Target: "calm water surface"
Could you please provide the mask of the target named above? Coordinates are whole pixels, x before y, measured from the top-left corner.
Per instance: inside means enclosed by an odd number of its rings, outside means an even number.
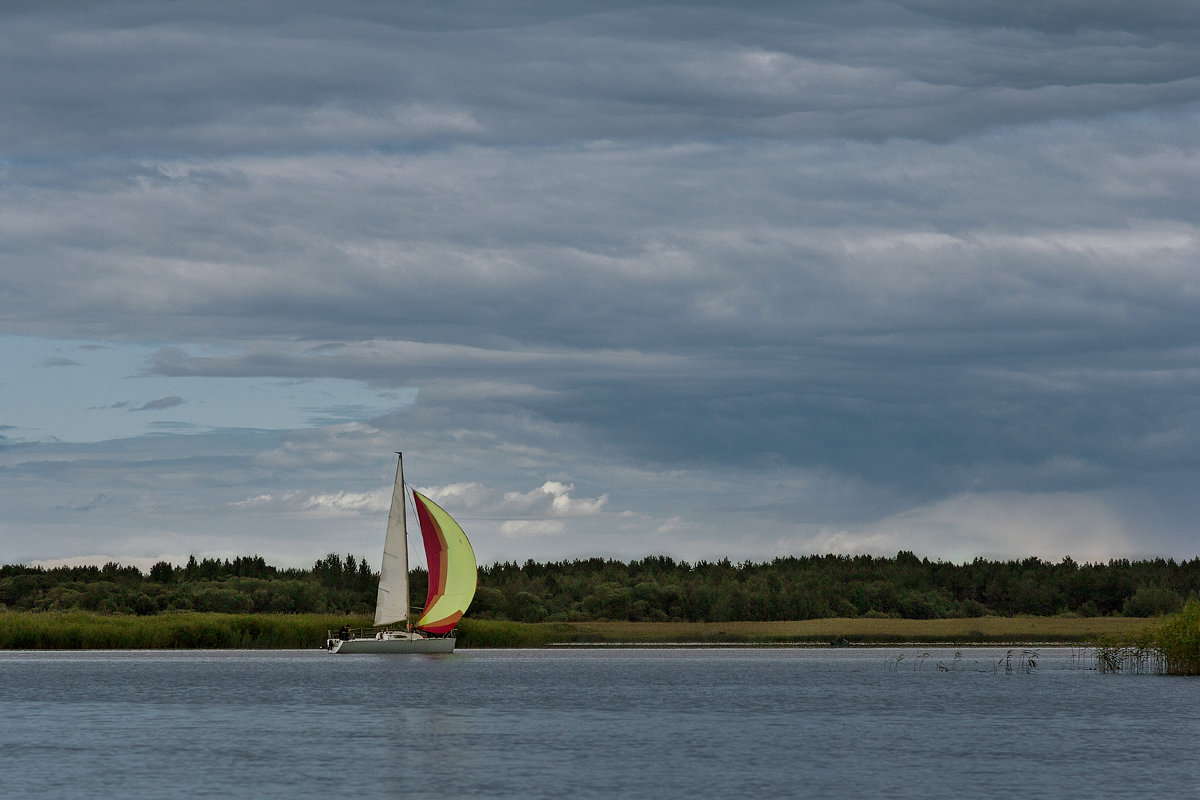
[[[1200,796],[1200,679],[1097,675],[1076,651],[1043,648],[1033,673],[1003,670],[1004,650],[897,650],[711,649],[462,651],[451,656],[331,656],[323,652],[0,652],[0,771],[3,797],[352,797],[360,798],[855,797]]]

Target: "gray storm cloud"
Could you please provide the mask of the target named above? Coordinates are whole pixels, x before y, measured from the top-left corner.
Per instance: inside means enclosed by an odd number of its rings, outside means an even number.
[[[169,527],[196,549],[322,553],[327,530],[239,502],[259,496],[361,497],[379,490],[392,449],[419,450],[440,485],[476,483],[494,504],[476,509],[484,556],[668,553],[688,557],[921,548],[927,556],[1194,553],[1192,484],[1200,466],[1197,192],[1200,36],[1189,4],[955,3],[913,1],[863,4],[508,5],[496,7],[270,4],[256,12],[231,2],[170,14],[152,2],[0,10],[0,70],[15,77],[2,85],[0,333],[158,346],[144,374],[179,379],[338,378],[415,392],[419,402],[394,414],[282,433],[220,431],[78,447],[62,442],[1,451],[32,496],[52,496],[68,479],[86,480],[115,528],[147,529],[126,547],[142,556],[158,532],[145,508],[184,507],[152,492],[110,491],[105,480],[205,474],[204,489]],[[576,498],[609,498],[592,515],[509,520],[500,499],[573,484]],[[212,536],[202,520],[231,510],[259,515],[263,536],[252,546]],[[73,525],[50,500],[12,525]],[[182,389],[138,410],[202,402]]]

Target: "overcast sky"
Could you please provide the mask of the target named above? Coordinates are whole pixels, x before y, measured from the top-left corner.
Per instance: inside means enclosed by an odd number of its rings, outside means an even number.
[[[1200,17],[1193,2],[918,0],[831,3],[217,2],[4,2],[0,15],[0,564],[113,559],[128,563],[259,554],[274,564],[304,566],[331,550],[379,559],[396,450],[404,450],[407,476],[462,521],[481,561],[667,555],[686,560],[911,550],[930,559],[1197,556],[1200,512]]]

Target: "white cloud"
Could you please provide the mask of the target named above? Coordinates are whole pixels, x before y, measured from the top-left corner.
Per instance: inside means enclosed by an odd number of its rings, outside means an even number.
[[[686,529],[687,525],[681,517],[677,516],[672,516],[656,529],[656,533],[662,534],[671,533],[681,530]]]
[[[558,535],[564,533],[565,527],[563,521],[553,520],[511,520],[503,523],[500,528],[501,535],[507,538],[538,538]]]
[[[485,501],[489,494],[488,490],[481,484],[473,482],[462,482],[434,487],[419,487],[418,490],[440,505],[444,506],[449,505],[460,506],[467,509],[478,507]]]
[[[586,516],[598,514],[609,499],[608,493],[596,498],[572,498],[569,493],[574,490],[574,484],[567,484],[557,481],[546,481],[542,486],[527,493],[510,492],[504,495],[502,508],[506,509],[513,513],[546,513],[558,516]]]
[[[261,494],[256,496],[233,502],[231,505],[238,508],[247,508],[267,506],[273,503],[275,499],[271,494]]]
[[[309,497],[300,504],[303,509],[329,515],[352,514],[373,514],[387,510],[390,506],[391,489],[371,492],[353,492],[341,491],[329,494],[321,494]]]

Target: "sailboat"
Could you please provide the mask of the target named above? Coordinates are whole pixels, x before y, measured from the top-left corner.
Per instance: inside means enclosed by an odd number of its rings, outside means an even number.
[[[429,498],[414,489],[411,493],[426,553],[429,579],[425,606],[414,625],[409,622],[409,572],[402,454],[397,452],[398,462],[386,533],[373,629],[352,632],[348,627],[328,633],[327,648],[333,653],[451,653],[455,646],[454,629],[473,599],[477,584],[477,566],[472,548],[463,530],[451,516]]]

